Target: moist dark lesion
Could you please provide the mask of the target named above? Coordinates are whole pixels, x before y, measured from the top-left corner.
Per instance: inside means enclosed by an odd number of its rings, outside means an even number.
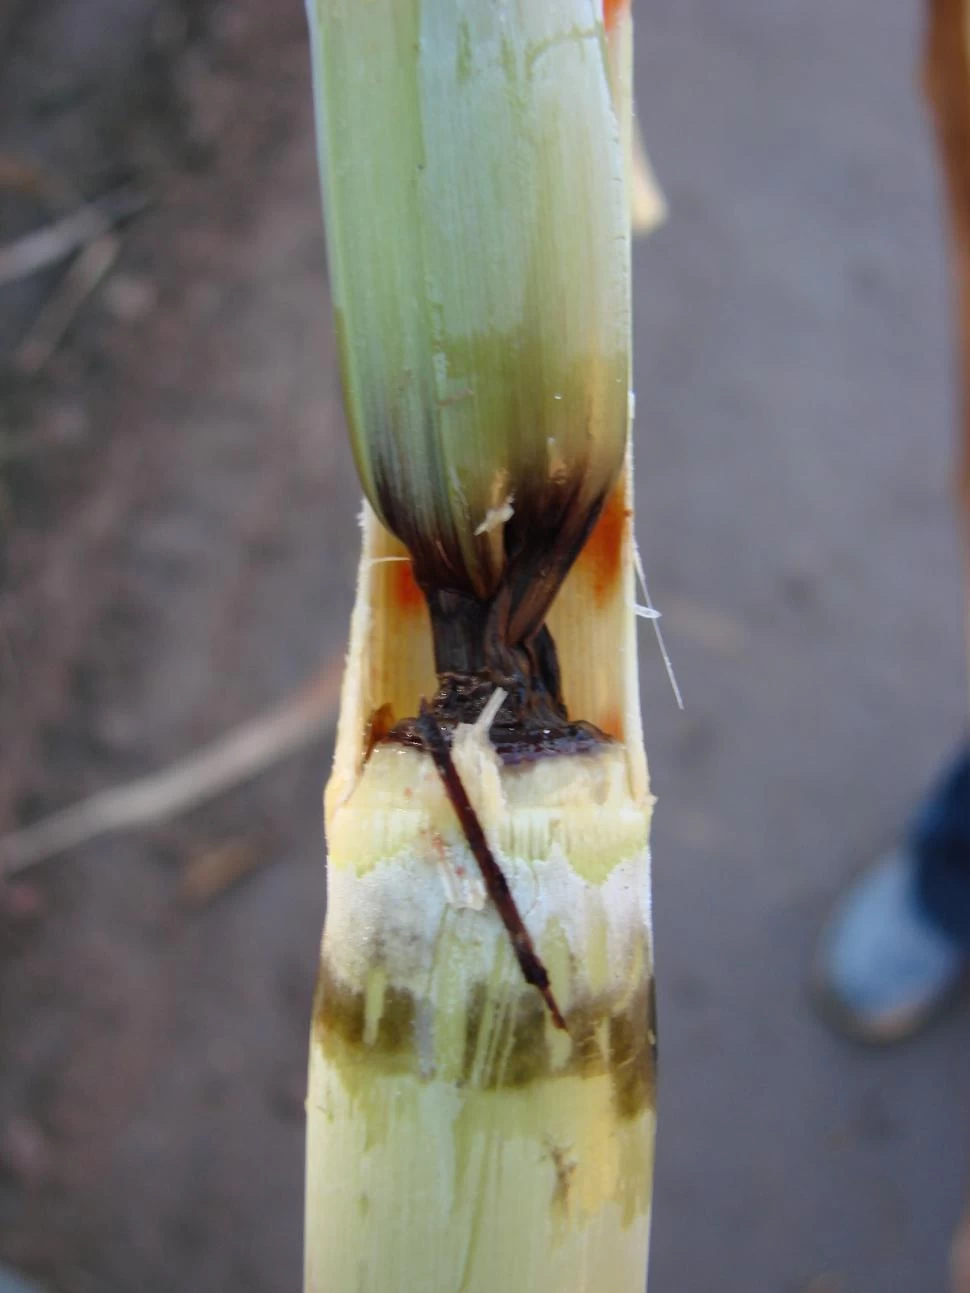
[[[633,1118],[645,1105],[655,1106],[655,1043],[656,1039],[655,1016],[652,1006],[654,998],[654,985],[652,977],[636,992],[628,1011],[611,1016],[609,1023],[609,1068],[612,1076],[616,1111],[621,1119]]]
[[[551,1056],[545,1024],[545,1008],[541,1000],[531,994],[522,994],[518,1000],[511,1028],[511,1036],[507,1049],[499,1058],[488,1077],[488,1085],[490,1089],[523,1087],[549,1073],[551,1066]]]
[[[319,972],[314,1005],[314,1032],[326,1043],[327,1039],[338,1039],[349,1047],[370,1053],[373,1057],[402,1061],[415,1049],[415,998],[408,990],[389,985],[385,989],[381,1012],[374,1041],[365,1042],[366,1016],[366,996],[364,992],[346,988],[332,973],[324,961]]]
[[[572,1051],[569,1062],[569,1071],[585,1076],[603,1073],[607,1064],[598,1034],[604,1018],[602,1002],[594,1001],[574,1007],[567,1014],[570,1036],[572,1040]]]
[[[562,1212],[568,1212],[569,1208],[572,1179],[578,1164],[572,1156],[569,1147],[552,1144],[549,1148],[549,1155],[552,1160],[555,1175],[552,1202],[554,1207]]]

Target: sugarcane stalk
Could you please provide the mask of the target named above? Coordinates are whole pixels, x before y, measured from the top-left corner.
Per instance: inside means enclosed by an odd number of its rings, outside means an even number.
[[[330,271],[348,422],[364,491],[363,544],[332,773],[327,787],[328,903],[310,1045],[306,1179],[305,1293],[478,1293],[513,1287],[535,1293],[642,1293],[646,1276],[654,1133],[654,1020],[648,841],[650,801],[638,700],[630,448],[629,79],[616,78],[599,0],[316,0],[309,6]]]

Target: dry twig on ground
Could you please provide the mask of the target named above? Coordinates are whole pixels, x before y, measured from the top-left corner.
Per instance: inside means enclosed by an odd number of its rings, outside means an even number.
[[[111,832],[154,825],[201,804],[243,781],[254,777],[283,758],[307,746],[330,726],[335,717],[342,675],[342,657],[331,661],[309,686],[273,710],[247,722],[214,743],[159,772],[124,786],[109,789],[0,839],[0,880]]]

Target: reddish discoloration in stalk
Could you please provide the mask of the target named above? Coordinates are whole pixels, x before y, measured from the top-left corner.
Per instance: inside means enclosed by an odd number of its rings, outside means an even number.
[[[591,580],[595,602],[602,607],[614,592],[621,573],[621,561],[624,543],[631,513],[625,504],[625,491],[622,482],[608,498],[597,522],[593,529],[580,557],[580,565]]]
[[[630,7],[630,0],[604,0],[603,5],[603,12],[604,24],[608,32],[611,30],[620,15],[628,11]]]
[[[388,733],[394,725],[394,717],[393,708],[388,702],[372,711],[367,720],[364,736],[364,764],[368,761],[376,745],[385,739]]]
[[[600,718],[598,725],[605,734],[619,741],[623,740],[624,734],[623,719],[619,711],[614,708],[605,712]]]
[[[402,614],[413,614],[423,609],[425,602],[423,594],[414,577],[411,561],[395,562],[391,565],[392,577],[392,593],[395,609]]]

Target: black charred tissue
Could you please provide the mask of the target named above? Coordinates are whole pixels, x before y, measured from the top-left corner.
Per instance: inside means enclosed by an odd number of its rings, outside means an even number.
[[[590,750],[610,740],[591,723],[570,720],[563,697],[556,647],[544,618],[602,511],[606,490],[591,498],[585,493],[583,464],[563,482],[516,480],[516,510],[502,534],[502,556],[484,594],[466,567],[454,536],[430,534],[400,507],[393,473],[384,475],[378,485],[383,516],[411,553],[415,578],[429,604],[438,689],[429,706],[434,717],[448,738],[459,723],[474,722],[497,687],[507,694],[490,730],[491,741],[504,763],[513,764]],[[422,748],[424,744],[416,716],[397,722],[382,738]]]
[[[439,589],[425,592],[430,608],[439,688],[429,703],[431,712],[449,740],[457,724],[475,722],[497,687],[507,695],[490,729],[490,740],[504,764],[513,765],[551,756],[588,752],[612,739],[586,721],[571,721],[564,702],[556,646],[544,622],[529,639],[509,642],[510,599],[503,586],[496,596],[483,603],[465,594]],[[424,749],[426,746],[417,716],[395,722],[382,739]]]

